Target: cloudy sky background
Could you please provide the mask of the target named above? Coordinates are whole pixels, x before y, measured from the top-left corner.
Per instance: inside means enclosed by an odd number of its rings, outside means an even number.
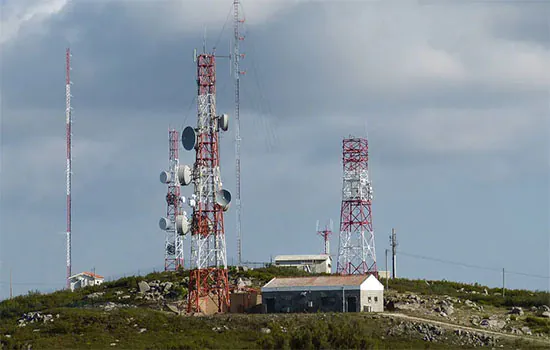
[[[396,227],[401,252],[542,276],[550,275],[549,167],[550,89],[550,4],[542,2],[372,1],[243,1],[245,32],[241,108],[242,138],[243,256],[248,261],[267,261],[276,254],[321,253],[323,245],[315,233],[315,222],[333,219],[337,231],[341,196],[341,139],[350,134],[369,137],[371,175],[375,192],[373,210],[378,266],[383,269],[390,228]],[[205,27],[208,47],[216,45],[218,54],[227,55],[232,22],[223,29],[233,1],[134,1],[2,0],[0,51],[1,55],[0,298],[7,298],[10,267],[16,295],[31,289],[49,290],[63,287],[65,270],[65,174],[64,58],[66,45],[71,45],[74,119],[73,198],[73,272],[96,268],[96,272],[110,277],[163,267],[163,234],[158,228],[158,218],[165,213],[165,186],[158,181],[158,173],[168,165],[167,129],[196,124],[194,48],[201,47]],[[500,272],[444,264],[403,255],[398,258],[398,275],[405,277],[455,280],[500,286]],[[218,112],[233,114],[233,93],[227,58],[218,58]],[[222,171],[225,186],[234,192],[234,166],[233,123],[222,139]],[[549,279],[515,275],[506,275],[509,288],[549,289]],[[231,209],[226,216],[227,254],[236,261],[235,212]],[[195,154],[181,150],[181,162],[192,163]],[[337,253],[337,233],[332,238],[332,252]]]

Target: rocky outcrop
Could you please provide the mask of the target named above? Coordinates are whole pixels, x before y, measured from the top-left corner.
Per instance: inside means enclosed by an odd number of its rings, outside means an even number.
[[[22,315],[22,316],[18,321],[18,325],[19,327],[23,327],[27,326],[27,324],[52,322],[54,321],[54,316],[51,314],[43,314],[39,312],[30,312]],[[57,314],[56,313],[55,318],[59,318],[59,314]]]

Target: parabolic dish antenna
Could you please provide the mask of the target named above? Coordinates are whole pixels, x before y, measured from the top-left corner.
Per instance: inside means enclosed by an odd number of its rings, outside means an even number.
[[[188,126],[182,131],[181,138],[182,144],[184,148],[188,151],[192,150],[195,146],[196,142],[196,134],[195,130],[190,126]]]
[[[222,114],[219,119],[219,124],[220,128],[224,131],[227,131],[228,129],[228,114]]]
[[[192,171],[189,165],[179,165],[178,168],[178,173],[177,171],[179,181],[181,185],[185,185],[185,186],[190,184],[192,180]]]
[[[173,228],[172,221],[165,217],[162,217],[159,221],[159,226],[161,230],[169,230]]]
[[[183,235],[187,234],[189,231],[190,227],[189,222],[186,216],[184,215],[178,215],[176,218],[176,226],[178,234]]]
[[[223,189],[215,193],[216,194],[215,199],[217,204],[225,211],[229,208],[229,205],[231,201],[231,196],[230,192],[224,189]]]

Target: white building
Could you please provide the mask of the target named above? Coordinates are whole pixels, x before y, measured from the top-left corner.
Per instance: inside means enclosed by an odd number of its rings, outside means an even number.
[[[311,273],[331,273],[332,267],[332,259],[330,255],[321,254],[323,255],[280,255],[275,257],[275,266],[291,267],[295,267]]]
[[[294,277],[278,277],[274,278],[261,288],[264,311],[268,313],[314,312],[382,312],[384,308],[384,286],[378,281],[374,275],[349,275],[345,276],[333,275],[331,276]]]
[[[70,288],[72,292],[76,289],[85,287],[89,286],[98,285],[102,284],[104,281],[104,277],[91,272],[82,272],[69,277],[70,283]]]

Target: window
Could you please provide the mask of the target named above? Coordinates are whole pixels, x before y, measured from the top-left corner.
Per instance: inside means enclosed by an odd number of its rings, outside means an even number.
[[[368,300],[368,302],[371,303],[372,301],[372,299],[369,295]]]
[[[378,301],[378,297],[376,295],[374,298],[375,303],[379,302]]]

